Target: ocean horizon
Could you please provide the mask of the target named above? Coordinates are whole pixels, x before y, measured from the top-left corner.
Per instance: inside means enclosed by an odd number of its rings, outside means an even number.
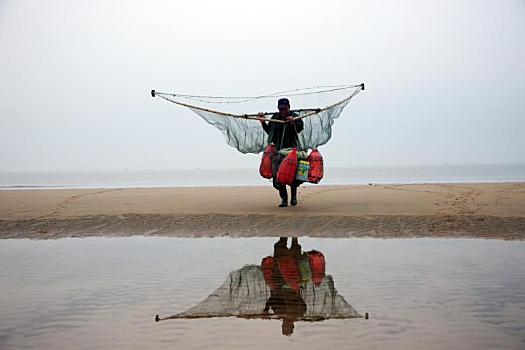
[[[269,180],[260,177],[256,168],[250,169],[197,169],[161,170],[129,170],[91,171],[45,171],[23,172],[0,172],[0,190],[51,189],[133,188],[178,187],[208,187],[249,186],[264,186],[270,184]],[[510,182],[525,182],[525,164],[474,164],[454,165],[444,164],[440,165],[373,166],[365,167],[327,167],[321,185],[401,184],[448,183],[487,183]]]

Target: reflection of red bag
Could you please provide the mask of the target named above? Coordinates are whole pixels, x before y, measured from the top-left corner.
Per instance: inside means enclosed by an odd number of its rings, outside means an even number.
[[[285,157],[280,166],[277,175],[277,182],[284,185],[291,185],[295,179],[297,170],[297,165],[298,161],[297,156],[297,152],[296,148],[292,148],[294,149]]]
[[[269,256],[262,259],[261,266],[265,282],[272,291],[276,289],[276,284],[274,276],[274,269],[273,271],[274,265],[274,261],[273,257]]]
[[[273,174],[272,173],[272,163],[273,159],[276,155],[276,150],[274,145],[273,144],[269,144],[263,154],[259,170],[261,176],[268,179],[272,178]]]
[[[301,283],[301,277],[296,259],[291,256],[283,256],[278,259],[279,270],[284,281],[291,289],[297,292],[299,291]]]
[[[307,253],[311,268],[312,280],[316,286],[320,285],[324,279],[325,273],[325,260],[324,256],[320,251],[312,250]]]
[[[314,183],[318,183],[323,177],[323,159],[321,155],[317,149],[313,149],[309,156],[308,156],[307,160],[310,164],[310,168],[308,176],[308,181]]]

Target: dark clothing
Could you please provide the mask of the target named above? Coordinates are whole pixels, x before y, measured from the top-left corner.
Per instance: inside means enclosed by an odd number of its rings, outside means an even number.
[[[291,148],[298,147],[298,134],[303,131],[304,125],[303,120],[299,119],[291,123],[279,123],[271,122],[262,124],[263,129],[268,135],[268,144],[273,143],[278,151],[283,148]],[[273,187],[281,192],[286,191],[286,185],[279,184],[277,181],[277,173],[284,156],[277,154],[272,161],[273,183]],[[295,180],[291,186],[293,190],[296,194],[296,189],[302,182]],[[271,119],[276,119],[285,120],[279,113],[275,113]],[[295,117],[299,114],[290,111],[290,116]]]
[[[302,248],[298,242],[298,238],[292,238],[291,248],[287,247],[287,237],[281,237],[274,245],[274,252],[273,256],[278,259],[283,256],[292,256],[298,258],[301,256]]]
[[[302,120],[298,119],[291,123],[279,123],[271,122],[262,124],[263,129],[268,135],[268,144],[273,143],[278,151],[283,148],[289,148],[298,147],[298,134],[304,129],[304,124]],[[285,119],[275,112],[271,119],[278,119],[283,120]],[[291,111],[290,116],[294,117],[299,116],[295,113]]]
[[[271,291],[271,296],[267,301],[265,305],[265,311],[272,309],[275,314],[283,318],[288,318],[294,321],[300,319],[305,313],[307,309],[307,306],[300,294],[296,293],[290,289],[286,288],[280,288],[274,291]]]

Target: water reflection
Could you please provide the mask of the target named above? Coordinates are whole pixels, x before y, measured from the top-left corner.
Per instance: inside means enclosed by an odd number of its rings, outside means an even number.
[[[282,320],[282,335],[292,335],[295,321],[320,321],[333,318],[343,319],[363,317],[336,290],[332,276],[325,273],[325,258],[322,252],[315,250],[303,252],[297,238],[291,238],[291,243],[288,248],[288,238],[282,236],[274,245],[273,255],[263,258],[260,265],[247,265],[230,273],[223,284],[201,302],[185,311],[166,317],[155,316],[156,321],[183,318],[237,317],[245,318],[277,319]]]

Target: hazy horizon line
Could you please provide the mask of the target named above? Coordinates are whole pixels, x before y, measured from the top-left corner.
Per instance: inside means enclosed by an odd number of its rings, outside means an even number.
[[[142,168],[144,169],[136,168],[109,169],[77,170],[68,169],[70,170],[0,170],[0,173],[6,174],[25,173],[84,173],[107,172],[137,172],[174,171],[193,171],[197,170],[210,171],[223,171],[254,170],[253,167],[216,168],[195,167],[193,168]],[[362,165],[340,166],[325,166],[325,169],[351,169],[374,168],[391,168],[430,167],[453,166],[525,166],[525,162],[512,162],[508,163],[445,163],[433,164],[429,163],[423,164],[409,164],[395,165],[391,164],[383,165]]]

